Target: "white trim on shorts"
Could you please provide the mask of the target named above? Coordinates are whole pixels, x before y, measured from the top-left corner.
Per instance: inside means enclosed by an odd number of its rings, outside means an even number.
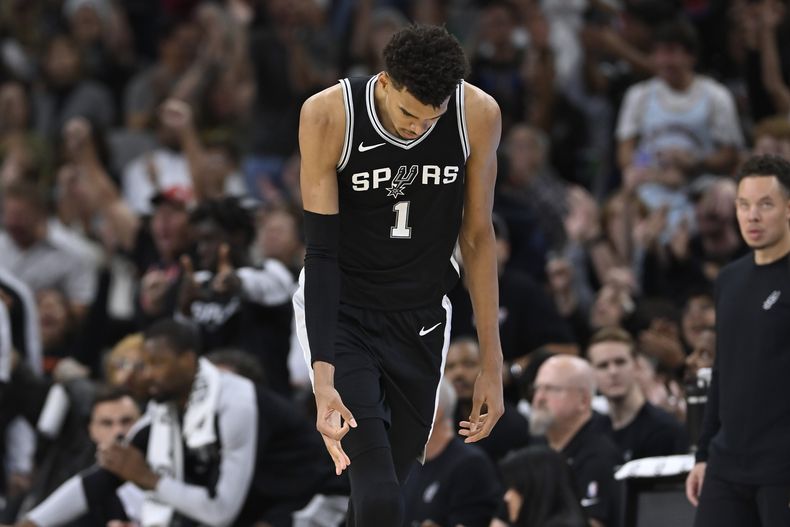
[[[418,460],[423,465],[426,459],[427,445],[434,427],[439,405],[439,400],[441,389],[441,383],[444,377],[445,366],[451,338],[452,305],[450,299],[445,295],[442,300],[442,306],[445,310],[446,314],[446,322],[444,328],[444,340],[442,350],[442,359],[440,369],[440,374],[436,389],[434,411],[430,430],[422,454]]]
[[[307,365],[311,386],[314,391],[314,372],[312,366],[311,354],[307,332],[306,323],[304,292],[305,271],[302,269],[299,275],[298,282],[298,287],[293,296],[293,302],[297,339],[302,349],[303,355]]]

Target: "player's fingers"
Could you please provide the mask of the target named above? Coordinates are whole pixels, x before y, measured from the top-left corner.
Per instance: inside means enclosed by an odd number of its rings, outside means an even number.
[[[472,410],[470,414],[469,421],[471,424],[470,431],[475,432],[478,428],[480,414],[483,402],[475,397],[473,401],[473,405]]]
[[[349,424],[353,428],[357,428],[357,423],[352,414],[350,410],[343,404],[342,400],[338,397],[337,401],[332,405],[335,410],[339,412],[345,422]]]
[[[493,416],[489,419],[482,419],[478,420],[477,427],[470,429],[470,433],[465,441],[466,443],[476,442],[487,437],[491,432],[497,420]],[[483,414],[486,416],[489,414]]]
[[[686,496],[688,500],[695,508],[698,504],[696,485],[694,474],[693,473],[688,476],[685,487],[686,492]]]
[[[326,447],[335,464],[336,474],[339,475],[350,465],[350,460],[343,450],[340,442],[330,438],[324,437]]]

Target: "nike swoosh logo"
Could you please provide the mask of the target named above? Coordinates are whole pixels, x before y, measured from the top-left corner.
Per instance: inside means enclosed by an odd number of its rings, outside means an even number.
[[[365,147],[362,141],[358,146],[358,150],[360,153],[377,148],[386,144],[384,142],[377,144],[366,146]]]
[[[443,323],[440,322],[430,328],[426,330],[423,325],[419,333],[420,336],[424,336],[431,332]]]

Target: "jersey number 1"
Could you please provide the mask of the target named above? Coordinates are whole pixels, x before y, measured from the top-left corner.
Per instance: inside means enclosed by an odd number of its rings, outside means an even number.
[[[393,206],[393,210],[395,213],[395,225],[391,227],[390,238],[406,239],[411,239],[411,229],[408,225],[408,218],[410,202],[408,201],[402,201],[397,203]]]

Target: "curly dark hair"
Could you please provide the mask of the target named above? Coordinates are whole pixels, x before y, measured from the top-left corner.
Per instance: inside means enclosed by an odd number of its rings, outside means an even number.
[[[786,196],[790,196],[790,162],[782,157],[775,155],[764,155],[760,156],[753,156],[744,163],[738,172],[736,180],[739,184],[742,179],[747,177],[766,176],[775,176],[779,182]]]
[[[194,225],[207,220],[213,221],[221,228],[229,234],[239,234],[244,245],[249,245],[255,238],[256,232],[255,221],[250,211],[243,207],[237,198],[233,197],[223,197],[225,198],[207,199],[200,203],[190,216],[190,223]]]
[[[438,108],[453,92],[457,85],[467,74],[467,62],[462,48],[458,40],[443,27],[424,25],[411,25],[400,30],[390,39],[383,52],[387,72],[397,89],[405,88],[421,103]]]

